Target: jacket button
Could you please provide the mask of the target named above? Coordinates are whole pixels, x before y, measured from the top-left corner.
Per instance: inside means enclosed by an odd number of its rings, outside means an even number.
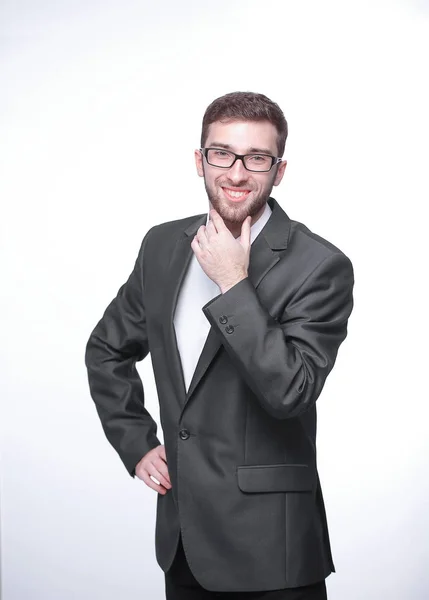
[[[222,324],[226,324],[228,321],[228,320],[227,316],[223,315],[219,318],[219,322]]]
[[[182,440],[185,440],[189,438],[190,436],[190,432],[186,429],[182,429],[181,431],[180,429],[179,435]]]
[[[233,333],[234,329],[234,327],[230,325],[228,325],[225,329],[225,331],[229,334]]]

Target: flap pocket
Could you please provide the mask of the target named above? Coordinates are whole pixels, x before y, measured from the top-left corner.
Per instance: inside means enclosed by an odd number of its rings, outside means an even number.
[[[315,484],[316,479],[315,474],[315,470],[307,465],[301,464],[274,464],[272,465],[245,465],[237,467],[237,475],[238,485],[241,490],[245,492],[298,492],[311,491]]]

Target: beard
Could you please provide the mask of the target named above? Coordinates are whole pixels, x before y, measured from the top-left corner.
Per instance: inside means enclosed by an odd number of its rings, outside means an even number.
[[[236,204],[230,203],[222,196],[222,191],[217,192],[215,187],[212,188],[207,185],[206,177],[204,175],[204,183],[207,195],[210,202],[213,207],[219,214],[225,222],[234,225],[242,224],[247,216],[255,217],[259,213],[261,213],[271,194],[275,177],[275,173],[271,182],[258,194],[249,199],[242,202],[237,202]],[[220,187],[243,187],[243,189],[251,189],[251,195],[254,191],[253,187],[249,187],[248,182],[242,182],[239,184],[234,184],[224,181],[215,184]]]

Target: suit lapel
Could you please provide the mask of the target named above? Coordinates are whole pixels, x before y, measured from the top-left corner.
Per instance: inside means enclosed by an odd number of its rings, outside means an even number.
[[[186,397],[186,389],[174,325],[174,314],[177,303],[179,291],[187,269],[193,254],[191,243],[194,236],[199,227],[206,222],[207,215],[200,215],[186,229],[181,231],[173,250],[172,257],[166,275],[166,282],[164,290],[164,296],[163,307],[161,315],[163,323],[164,341],[164,345],[167,358],[167,367],[170,372],[173,383],[178,395],[181,406],[185,405]]]
[[[162,312],[165,348],[168,364],[175,389],[177,389],[180,405],[184,408],[222,345],[220,337],[211,326],[187,393],[177,343],[173,319],[179,292],[188,266],[193,254],[191,242],[199,227],[206,222],[207,214],[199,216],[182,232],[176,243],[166,277],[167,282],[165,290],[164,304]],[[282,254],[274,250],[286,250],[290,227],[290,219],[274,199],[270,197],[268,201],[273,213],[251,246],[248,276],[253,285],[256,289],[269,270],[280,260]]]

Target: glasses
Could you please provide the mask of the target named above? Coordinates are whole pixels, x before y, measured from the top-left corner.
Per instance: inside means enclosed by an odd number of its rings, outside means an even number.
[[[207,161],[207,163],[213,166],[223,168],[231,168],[239,158],[242,162],[246,170],[254,172],[266,172],[270,171],[272,167],[283,160],[280,158],[265,154],[248,154],[242,155],[222,149],[216,148],[200,148]]]

